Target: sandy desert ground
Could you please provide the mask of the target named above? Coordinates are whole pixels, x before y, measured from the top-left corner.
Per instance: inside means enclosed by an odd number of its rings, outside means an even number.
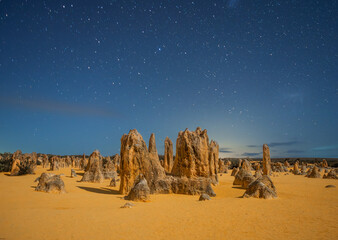
[[[33,191],[36,185],[33,181],[45,170],[38,166],[37,175],[9,176],[5,173],[0,173],[0,239],[151,239],[324,239],[338,239],[338,188],[325,188],[329,183],[338,186],[337,180],[327,179],[313,179],[281,173],[278,177],[271,177],[278,191],[278,199],[273,200],[255,199],[251,198],[245,199],[241,198],[245,190],[233,187],[232,183],[234,178],[227,174],[220,175],[220,184],[213,188],[217,195],[210,201],[198,202],[199,196],[181,195],[151,195],[151,202],[143,203],[135,203],[134,207],[130,209],[119,208],[127,202],[118,192],[118,186],[114,188],[108,187],[109,179],[101,184],[80,182],[82,171],[78,171],[78,178],[70,178],[70,168],[62,169],[53,173],[64,173],[63,179],[67,190],[67,194],[51,194]]]

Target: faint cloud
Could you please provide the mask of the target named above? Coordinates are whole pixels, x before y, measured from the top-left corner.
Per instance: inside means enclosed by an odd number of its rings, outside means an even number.
[[[92,105],[75,104],[71,103],[55,101],[54,100],[38,99],[20,99],[9,97],[0,97],[0,103],[4,104],[7,106],[9,105],[15,107],[20,107],[26,110],[36,111],[40,111],[52,113],[59,113],[68,115],[91,116],[119,118],[123,116],[115,111],[100,107]]]
[[[246,152],[241,155],[243,156],[247,156],[251,157],[258,156],[261,154],[262,154],[262,152],[258,153],[250,152]]]
[[[314,151],[325,151],[338,149],[338,145],[330,145],[326,146],[322,146],[311,149]]]
[[[247,145],[247,147],[252,148],[260,147],[257,145]]]
[[[224,153],[232,153],[234,152],[229,149],[231,148],[221,148],[220,147],[219,152]]]

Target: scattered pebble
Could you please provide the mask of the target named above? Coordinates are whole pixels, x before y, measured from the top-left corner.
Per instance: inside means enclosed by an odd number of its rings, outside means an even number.
[[[199,201],[211,200],[210,196],[207,194],[204,193],[200,196]]]
[[[120,207],[123,208],[133,208],[131,207],[136,206],[132,203],[128,202],[122,206]]]

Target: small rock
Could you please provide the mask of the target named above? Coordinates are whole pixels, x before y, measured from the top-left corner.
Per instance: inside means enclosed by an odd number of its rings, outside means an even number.
[[[334,185],[329,185],[325,186],[325,188],[336,188],[336,186]]]
[[[207,194],[204,193],[200,196],[199,201],[211,200],[210,196]]]
[[[128,202],[122,206],[120,207],[123,208],[131,208],[135,205],[132,203]]]

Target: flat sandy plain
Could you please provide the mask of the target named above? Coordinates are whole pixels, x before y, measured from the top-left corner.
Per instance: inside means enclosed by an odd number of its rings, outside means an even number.
[[[46,170],[38,166],[36,175],[17,176],[12,177],[0,172],[0,239],[45,239],[148,239],[255,239],[338,239],[338,188],[325,188],[326,185],[332,184],[338,186],[338,181],[329,179],[311,179],[301,176],[279,174],[279,177],[271,177],[278,191],[278,199],[273,200],[255,199],[245,199],[241,198],[245,190],[232,187],[233,178],[228,174],[220,175],[220,184],[213,188],[217,196],[210,201],[202,202],[198,201],[199,196],[166,194],[160,195],[151,195],[151,202],[144,203],[136,202],[134,207],[130,209],[119,208],[127,202],[118,192],[118,187],[113,188],[109,187],[109,179],[100,184],[79,182],[82,177],[82,171],[77,171],[80,175],[76,178],[70,178],[70,168],[62,169],[53,173],[64,173],[63,179],[67,190],[67,194],[51,194],[35,191],[35,179]]]

